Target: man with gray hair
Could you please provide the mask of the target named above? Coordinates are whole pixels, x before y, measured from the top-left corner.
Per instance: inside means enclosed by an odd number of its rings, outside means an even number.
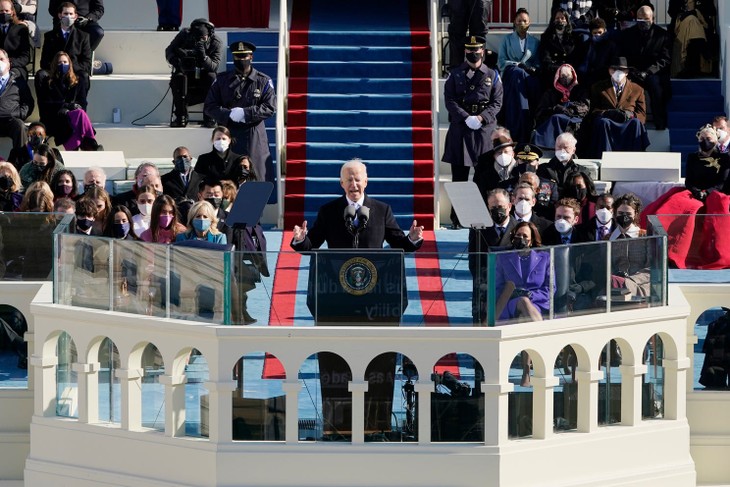
[[[555,155],[546,163],[539,165],[536,173],[540,178],[549,180],[555,182],[558,188],[563,188],[566,182],[569,181],[572,175],[581,171],[588,172],[588,170],[575,162],[577,141],[574,135],[569,132],[564,132],[557,137],[555,143]]]
[[[159,194],[162,194],[162,184],[160,180],[160,176],[159,171],[155,164],[149,161],[144,161],[135,169],[135,179],[131,190],[115,195],[112,199],[112,205],[123,205],[127,207],[134,216],[139,213],[136,202],[139,188],[152,183],[147,179],[152,178],[156,184]]]
[[[18,75],[10,70],[10,62],[6,51],[0,49],[0,136],[12,138],[12,149],[19,151],[27,144],[27,133],[24,121],[34,109],[34,101],[27,83]]]
[[[84,175],[83,182],[83,186],[84,192],[93,186],[97,186],[103,189],[105,189],[107,178],[105,172],[101,167],[97,166],[90,166],[86,171]]]

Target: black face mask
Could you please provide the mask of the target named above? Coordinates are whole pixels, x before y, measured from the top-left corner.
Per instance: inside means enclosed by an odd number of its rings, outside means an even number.
[[[2,13],[4,14],[0,14],[0,24],[8,24],[12,22],[12,14]]]
[[[248,179],[250,175],[250,171],[244,167],[242,166],[240,166],[239,173],[239,179],[247,180]]]
[[[114,238],[121,239],[126,238],[129,232],[130,228],[130,223],[112,223],[112,231]]]
[[[0,179],[0,191],[7,191],[10,189],[12,182],[11,178],[7,176],[1,176]]]
[[[93,184],[85,184],[84,187],[84,192],[87,192],[97,185]]]
[[[560,22],[555,22],[554,25],[555,30],[558,32],[563,32],[566,26],[566,25]]]
[[[174,160],[174,166],[177,171],[181,173],[187,173],[190,169],[192,165],[192,161],[189,159],[181,156]]]
[[[581,187],[573,187],[570,192],[571,192],[573,197],[577,199],[579,202],[586,198],[587,194],[587,188]]]
[[[84,218],[77,218],[77,227],[84,232],[89,230],[92,226],[93,224],[93,220]]]
[[[490,210],[490,214],[494,222],[498,224],[502,224],[508,216],[506,209],[501,207],[496,207],[491,209]]]
[[[633,222],[633,218],[629,215],[626,214],[616,215],[616,221],[622,228],[626,228],[630,226]]]
[[[39,135],[35,135],[29,138],[29,143],[32,148],[37,148],[40,144],[45,143],[45,139]]]
[[[706,139],[702,139],[699,144],[701,149],[705,152],[709,152],[714,149],[716,145],[712,140]]]
[[[465,56],[468,62],[475,64],[479,62],[483,57],[483,54],[479,52],[467,52]]]
[[[512,246],[516,249],[521,250],[529,247],[528,243],[526,238],[522,237],[516,237],[512,239]]]
[[[652,24],[650,23],[652,22],[644,21],[637,21],[637,24],[636,24],[641,31],[646,31],[650,30]]]
[[[247,68],[251,66],[252,60],[250,59],[234,59],[234,66],[237,70],[242,72],[246,70]]]
[[[222,198],[205,198],[205,201],[209,202],[214,208],[214,209],[218,210],[220,207],[222,202]]]
[[[537,200],[537,204],[541,206],[547,206],[550,200],[550,195],[546,193],[538,193],[536,196]]]

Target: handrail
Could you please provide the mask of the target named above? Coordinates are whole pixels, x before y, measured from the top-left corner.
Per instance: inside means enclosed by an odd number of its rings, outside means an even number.
[[[288,33],[288,9],[287,0],[279,0],[279,41],[277,75],[278,80],[276,108],[277,113],[276,122],[276,146],[278,167],[277,182],[277,204],[278,208],[277,227],[283,229],[284,202],[283,189],[283,169],[286,162],[285,137],[286,102],[288,89],[287,79],[289,38]]]

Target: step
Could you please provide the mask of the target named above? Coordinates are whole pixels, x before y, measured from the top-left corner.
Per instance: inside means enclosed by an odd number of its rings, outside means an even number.
[[[427,127],[416,128],[406,127],[313,127],[309,128],[299,127],[288,127],[287,132],[287,143],[328,142],[336,138],[346,140],[352,143],[372,143],[376,142],[385,143],[430,143],[432,135],[431,128]]]
[[[412,111],[408,110],[351,110],[347,111],[329,110],[288,110],[287,117],[289,126],[326,127],[336,126],[353,127],[387,127],[408,126],[431,127],[431,110],[425,110]]]
[[[396,177],[411,178],[415,177],[424,178],[433,177],[433,158],[421,160],[364,160],[369,177]],[[292,177],[331,177],[339,174],[341,167],[347,158],[327,160],[296,159],[287,158],[287,176]]]
[[[702,126],[708,123],[711,123],[713,117],[721,112],[691,112],[668,112],[668,126],[671,130],[677,128],[685,128],[689,129],[693,128],[698,129]]]
[[[402,62],[421,61],[430,62],[430,49],[429,45],[421,46],[369,46],[316,45],[292,45],[290,49],[290,59],[298,61],[305,59],[311,62],[330,61],[355,61],[376,60],[388,62],[398,61]]]
[[[343,158],[348,159],[357,157],[366,161],[389,159],[425,159],[431,156],[433,147],[429,144],[412,144],[376,143],[364,144],[333,142],[310,142],[302,144],[292,143],[287,143],[287,155],[292,158],[305,158],[309,160]]]
[[[324,110],[328,109],[349,110],[429,110],[431,106],[431,93],[405,93],[402,94],[289,94],[288,99],[288,106],[290,110],[297,109]]]
[[[427,77],[417,78],[406,77],[400,78],[374,78],[369,76],[340,78],[322,77],[299,77],[291,75],[289,79],[288,91],[290,94],[301,93],[311,94],[315,93],[364,94],[405,93],[411,92],[430,93],[431,89],[431,79]]]
[[[697,95],[693,96],[687,95],[681,96],[673,95],[667,107],[669,111],[680,112],[688,111],[693,112],[704,111],[710,113],[723,113],[724,98],[720,95]]]
[[[721,96],[721,92],[722,86],[720,80],[716,79],[690,79],[686,80],[676,79],[671,79],[672,95],[675,96],[683,96],[687,95],[691,96],[695,96],[699,93],[712,96]]]
[[[365,77],[372,76],[380,78],[428,77],[431,72],[431,62],[403,62],[393,61],[389,62],[377,61],[323,61],[317,62],[291,61],[289,67],[290,75],[296,77],[310,76],[315,77],[331,77],[339,80],[342,76],[353,77]]]
[[[391,46],[404,47],[429,45],[430,39],[430,31],[418,31],[413,33],[405,30],[359,30],[355,32],[350,30],[343,35],[343,31],[325,31],[311,30],[303,31],[291,30],[290,35],[290,45],[317,45],[336,46],[344,43],[349,46]]]
[[[384,194],[401,195],[408,195],[429,193],[433,193],[433,178],[393,177],[374,177],[368,176],[368,185],[378,189],[378,191]],[[307,178],[297,178],[287,177],[286,181],[288,190],[295,192],[303,192],[309,195],[328,192],[335,188],[340,186],[340,181],[339,177],[325,177],[317,178],[308,176]]]

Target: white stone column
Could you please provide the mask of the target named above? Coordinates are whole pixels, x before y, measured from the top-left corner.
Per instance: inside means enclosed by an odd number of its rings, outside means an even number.
[[[619,369],[621,373],[621,425],[632,426],[640,423],[642,419],[642,396],[643,376],[647,371],[647,365],[621,365]]]
[[[508,394],[514,390],[514,385],[508,382],[499,384],[489,384],[485,382],[482,385],[482,391],[485,396],[485,406],[484,410],[485,418],[484,422],[485,434],[485,444],[489,446],[496,446],[508,442],[508,427],[509,409]]]
[[[298,395],[301,389],[301,385],[298,380],[297,381],[289,382],[286,381],[282,383],[282,389],[285,393],[285,408],[286,412],[285,431],[285,440],[287,444],[295,444],[299,442],[298,403]]]
[[[224,382],[206,382],[205,386],[209,392],[209,440],[213,443],[228,443],[232,442],[232,410],[233,398],[232,393],[236,388],[236,381],[226,381]]]
[[[418,444],[430,444],[432,435],[431,428],[431,417],[432,413],[431,402],[431,394],[433,393],[435,385],[432,381],[419,381],[414,384],[414,389],[417,394],[418,434]]]
[[[687,371],[691,369],[691,360],[687,357],[675,360],[663,358],[662,363],[664,370],[664,418],[673,420],[686,418],[686,402],[687,378]]]
[[[134,431],[139,431],[141,428],[141,379],[144,371],[141,369],[118,369],[115,373],[115,377],[120,380],[121,392],[121,428],[125,430]],[[113,410],[113,404],[110,404],[110,409]]]
[[[350,381],[348,384],[348,390],[351,394],[352,408],[352,416],[351,420],[352,424],[352,444],[364,444],[364,422],[365,402],[364,395],[368,390],[368,381]]]
[[[580,432],[592,433],[597,429],[598,409],[598,382],[602,380],[604,376],[604,371],[576,371],[576,380],[578,384],[578,405],[577,430]]]
[[[34,355],[30,357],[29,364],[33,367],[36,384],[34,395],[34,415],[51,417],[56,415],[56,396],[57,392],[56,377],[56,368],[58,361],[57,356],[40,356]]]
[[[100,362],[86,363],[75,363],[71,366],[73,371],[77,373],[78,397],[78,422],[92,424],[98,422],[99,401],[98,374],[100,366]]]
[[[185,423],[186,419],[185,396],[185,388],[187,381],[187,375],[181,375],[175,376],[167,375],[163,375],[159,377],[159,383],[165,385],[165,436],[174,437],[178,437],[185,436]]]
[[[545,439],[553,435],[553,426],[554,406],[553,391],[555,387],[559,385],[559,378],[554,376],[545,377],[545,378],[532,376],[530,380],[533,390],[532,394],[533,408],[532,420],[533,420],[532,436],[536,439]]]

